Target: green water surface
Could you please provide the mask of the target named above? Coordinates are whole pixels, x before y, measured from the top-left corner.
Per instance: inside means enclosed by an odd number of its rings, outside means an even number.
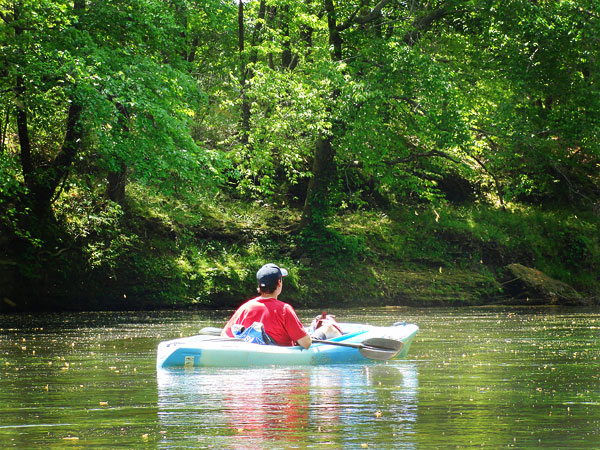
[[[466,449],[475,448],[600,449],[600,310],[573,310],[538,308],[421,309],[411,307],[332,311],[342,321],[389,325],[399,320],[418,324],[421,328],[406,360],[342,366],[155,371],[156,347],[161,340],[196,334],[203,326],[221,326],[230,312],[106,313],[0,315],[0,448],[37,449],[148,449],[214,448],[219,449],[307,448],[322,449]],[[298,311],[304,323],[309,323],[316,311]]]

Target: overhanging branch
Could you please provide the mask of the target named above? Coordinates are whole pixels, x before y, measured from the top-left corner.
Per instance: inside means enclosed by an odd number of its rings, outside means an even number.
[[[359,6],[353,11],[348,19],[343,23],[337,26],[336,29],[339,31],[343,31],[353,25],[358,14],[361,10],[365,7],[368,0],[361,0],[361,2]]]
[[[404,35],[403,41],[408,45],[413,46],[418,40],[422,32],[426,31],[432,27],[434,23],[443,18],[450,13],[446,8],[442,7],[435,10],[424,16],[416,18],[413,22],[413,29]]]
[[[391,2],[391,0],[381,0],[378,4],[374,6],[372,10],[367,15],[358,17],[356,20],[356,22],[362,25],[370,22],[377,19],[381,16],[381,11],[387,4]]]

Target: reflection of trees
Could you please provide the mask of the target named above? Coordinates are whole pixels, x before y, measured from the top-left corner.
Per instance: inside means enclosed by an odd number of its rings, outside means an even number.
[[[326,412],[315,418],[315,422],[325,424],[322,431],[326,431],[331,442],[336,442],[334,448],[347,447],[355,448],[362,444],[375,443],[383,448],[415,448],[413,433],[416,420],[417,406],[416,402],[418,383],[416,365],[402,361],[402,364],[386,365],[372,365],[331,368],[322,369],[340,371],[341,376],[337,379],[339,391],[336,401],[335,421],[327,421],[329,414]],[[311,411],[317,414],[324,409],[319,408]],[[317,397],[313,391],[312,399]],[[321,384],[321,389],[326,387]]]
[[[414,448],[409,441],[398,447],[397,441],[411,440],[410,434],[416,419],[416,395],[417,383],[416,368],[411,364],[401,365],[355,365],[291,368],[241,369],[205,369],[189,372],[161,372],[158,377],[159,391],[159,419],[168,442],[186,440],[229,448],[262,448],[311,443],[337,448],[371,441],[388,444],[395,448]],[[179,435],[177,430],[188,430],[186,436]],[[190,435],[190,429],[199,431]]]
[[[520,448],[597,448],[598,434],[598,372],[596,358],[598,354],[597,327],[599,320],[597,312],[575,313],[569,310],[528,308],[505,308],[501,309],[449,312],[444,324],[436,322],[434,327],[422,322],[422,329],[430,333],[419,348],[425,357],[419,365],[420,375],[419,412],[416,427],[418,445],[431,448],[515,447]]]
[[[52,314],[0,316],[0,448],[63,448],[75,442],[82,448],[93,442],[98,447],[111,448],[117,436],[121,444],[132,436],[137,443],[141,434],[148,433],[148,424],[143,422],[149,412],[152,418],[155,413],[154,397],[156,390],[152,383],[145,383],[154,373],[154,367],[147,368],[147,355],[138,351],[132,340],[139,337],[131,324],[135,319],[144,324],[148,323],[145,314],[138,319],[131,314],[99,313],[80,313],[76,314]],[[154,348],[154,341],[142,340]]]

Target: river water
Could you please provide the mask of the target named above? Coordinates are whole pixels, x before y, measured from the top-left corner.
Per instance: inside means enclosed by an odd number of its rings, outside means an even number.
[[[156,345],[163,340],[196,334],[203,326],[222,326],[229,312],[80,313],[76,314],[0,315],[0,448],[28,449],[148,449],[214,448],[219,449],[469,449],[473,448],[600,449],[600,311],[541,308],[496,308],[450,309],[376,308],[332,311],[342,321],[387,325],[397,321],[415,322],[421,328],[406,360],[344,366],[302,367],[155,371]],[[298,311],[303,322],[307,324],[317,311]]]

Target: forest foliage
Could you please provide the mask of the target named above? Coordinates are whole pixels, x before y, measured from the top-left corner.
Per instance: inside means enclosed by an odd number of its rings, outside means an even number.
[[[597,283],[598,261],[597,218],[600,213],[600,14],[597,0],[351,0],[337,3],[332,0],[177,0],[0,0],[0,267],[9,298],[31,295],[14,286],[25,283],[68,297],[72,284],[100,287],[123,274],[140,283],[175,270],[161,265],[166,255],[204,280],[212,273],[204,264],[216,254],[206,246],[225,245],[230,255],[224,277],[247,286],[248,267],[282,252],[290,263],[310,269],[316,258],[334,258],[339,266],[350,249],[363,253],[365,232],[340,233],[340,211],[352,215],[355,225],[365,213],[406,219],[403,210],[433,211],[433,227],[452,204],[474,209],[486,208],[511,214],[536,206],[543,217],[555,217],[560,229],[537,237],[554,241],[558,233],[573,256],[562,264],[578,267],[580,254],[591,263],[575,284]],[[149,284],[144,292],[175,289],[169,297],[196,299],[205,294],[223,295],[224,279],[212,287],[184,286],[177,277],[168,288]],[[288,214],[279,224],[263,223],[264,213],[244,224],[251,211],[263,208]],[[453,237],[444,244],[436,243],[425,257],[429,265],[438,251],[447,265],[453,252],[447,247],[460,231],[453,227]],[[549,265],[533,244],[522,263]],[[459,257],[486,259],[464,239]],[[550,264],[549,270],[566,281],[574,281],[567,268]],[[251,258],[248,254],[267,233],[269,242]],[[396,254],[398,266],[424,258]],[[564,228],[569,213],[581,219],[577,227]],[[517,217],[523,226],[531,221],[528,213]],[[374,219],[369,227],[377,228],[382,222]],[[195,248],[204,258],[192,257]]]

